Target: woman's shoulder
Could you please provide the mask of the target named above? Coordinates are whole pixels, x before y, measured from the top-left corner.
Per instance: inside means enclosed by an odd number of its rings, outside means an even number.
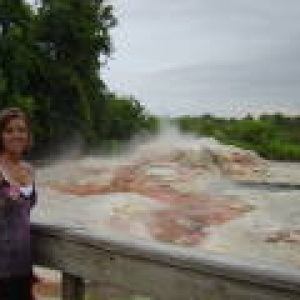
[[[29,161],[22,160],[21,162],[24,167],[28,170],[33,178],[34,180],[35,176],[35,169],[32,163],[28,162]]]
[[[1,185],[7,182],[7,180],[3,174],[2,170],[0,168],[0,186],[3,186]]]
[[[1,183],[7,180],[6,179],[6,178],[2,163],[2,160],[0,156],[0,181]]]
[[[30,162],[26,160],[21,160],[21,162],[24,166],[29,168],[34,169],[34,165]]]

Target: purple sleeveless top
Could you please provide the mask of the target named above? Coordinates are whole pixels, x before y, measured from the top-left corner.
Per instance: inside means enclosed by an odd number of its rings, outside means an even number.
[[[14,276],[27,275],[30,273],[32,267],[32,263],[30,247],[30,211],[37,201],[37,195],[35,187],[35,183],[33,180],[33,187],[32,192],[28,195],[23,194],[16,186],[12,184],[5,178],[2,181],[0,178],[0,279]]]

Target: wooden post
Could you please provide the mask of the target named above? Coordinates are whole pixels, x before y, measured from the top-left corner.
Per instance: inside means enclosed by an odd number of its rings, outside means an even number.
[[[63,272],[62,283],[62,299],[65,300],[84,300],[84,281],[82,278]]]

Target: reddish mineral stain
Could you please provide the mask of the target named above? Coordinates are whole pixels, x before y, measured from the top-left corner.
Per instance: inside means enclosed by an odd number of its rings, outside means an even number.
[[[170,205],[170,209],[165,209],[153,212],[149,211],[150,221],[147,225],[151,235],[154,239],[167,242],[190,246],[199,244],[206,235],[205,228],[211,225],[219,225],[238,217],[245,212],[249,211],[250,207],[229,199],[218,199],[207,194],[199,192],[197,195],[192,195],[181,193],[172,189],[169,185],[152,176],[148,176],[141,170],[141,166],[127,166],[119,168],[116,172],[115,175],[108,185],[103,185],[94,183],[84,184],[63,184],[52,182],[49,187],[62,193],[66,193],[80,196],[101,195],[119,192],[129,192],[146,196],[154,201],[158,201]],[[120,212],[110,217],[110,223],[114,228],[118,228],[122,231],[130,230],[130,219],[119,217]],[[183,175],[182,180],[187,179],[189,174],[185,171],[180,173]]]

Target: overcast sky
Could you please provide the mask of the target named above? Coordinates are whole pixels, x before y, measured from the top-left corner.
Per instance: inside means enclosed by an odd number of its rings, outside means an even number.
[[[300,113],[300,0],[294,0],[124,0],[110,0],[115,6],[119,24],[113,32],[115,51],[105,71],[105,75],[110,88],[121,93],[134,95],[143,103],[150,112],[161,115],[200,114],[209,112],[219,115],[230,115],[239,116],[247,112],[268,112],[279,111],[287,113]]]
[[[119,21],[118,25],[113,31],[114,53],[103,73],[109,86],[113,91],[134,96],[143,103],[150,112],[160,115],[173,115],[210,113],[226,116],[240,116],[248,112],[254,113],[279,111],[291,114],[300,114],[300,0],[145,0],[106,0],[115,5],[115,13]]]

